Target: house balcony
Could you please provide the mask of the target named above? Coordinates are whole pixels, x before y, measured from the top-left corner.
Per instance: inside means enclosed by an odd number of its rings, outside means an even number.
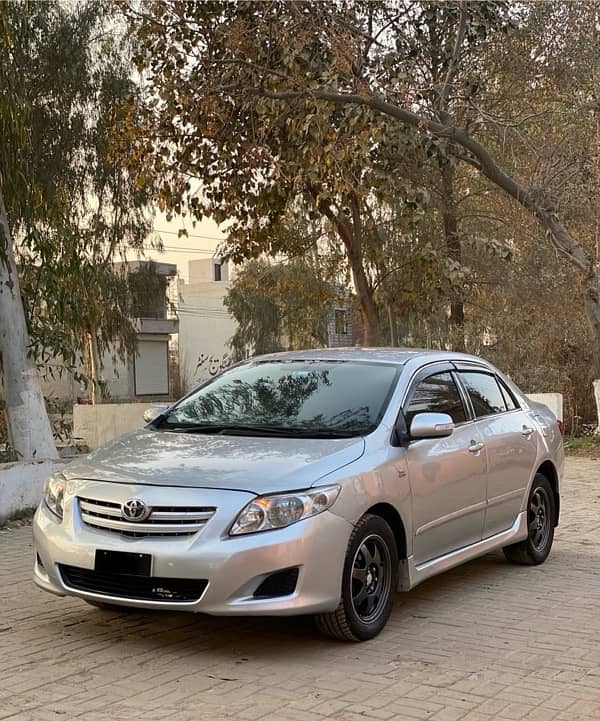
[[[133,318],[133,324],[136,332],[140,334],[159,334],[163,335],[168,334],[177,334],[179,327],[179,318]]]

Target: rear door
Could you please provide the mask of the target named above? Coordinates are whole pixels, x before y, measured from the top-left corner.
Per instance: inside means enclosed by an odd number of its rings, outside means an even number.
[[[487,503],[483,534],[485,538],[510,528],[517,519],[537,456],[537,434],[534,424],[526,413],[518,407],[518,403],[508,388],[495,374],[484,369],[459,367],[459,377],[470,400],[478,429],[485,447],[488,469]]]
[[[455,381],[452,368],[448,363],[421,370],[412,382],[403,407],[407,429],[416,413],[437,412],[450,414],[456,426],[454,432],[447,438],[414,440],[409,443],[406,456],[412,495],[414,539],[413,550],[415,562],[419,564],[481,540],[486,499],[486,464],[482,441],[475,423],[469,422],[465,402]]]

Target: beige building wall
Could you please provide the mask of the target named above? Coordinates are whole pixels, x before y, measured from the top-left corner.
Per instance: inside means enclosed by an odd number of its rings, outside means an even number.
[[[105,403],[94,405],[73,405],[73,437],[75,441],[86,444],[90,449],[94,449],[122,434],[138,428],[142,428],[146,423],[143,418],[145,410],[156,407],[156,403],[122,403],[116,404]]]
[[[179,325],[179,356],[181,376],[184,388],[188,389],[214,376],[230,364],[230,350],[228,343],[235,331],[236,323],[222,303],[230,286],[229,279],[229,268],[226,264],[221,265],[221,280],[215,280],[214,267],[218,260],[211,258],[189,261],[189,283],[180,282],[178,307]]]

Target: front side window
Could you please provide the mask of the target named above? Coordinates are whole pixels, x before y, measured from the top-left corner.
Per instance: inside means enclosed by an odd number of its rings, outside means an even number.
[[[244,363],[225,372],[181,401],[158,424],[158,429],[194,432],[233,433],[243,435],[278,435],[314,437],[351,437],[370,433],[379,424],[399,373],[399,367],[392,365],[369,363],[318,361],[264,361]]]
[[[458,389],[450,372],[444,372],[429,376],[418,383],[413,393],[405,413],[406,423],[409,428],[413,417],[419,413],[430,412],[445,413],[450,415],[455,425],[466,421],[465,410]]]
[[[480,418],[505,412],[507,409],[503,394],[494,376],[481,372],[475,372],[461,371],[460,376],[470,398],[476,418]]]

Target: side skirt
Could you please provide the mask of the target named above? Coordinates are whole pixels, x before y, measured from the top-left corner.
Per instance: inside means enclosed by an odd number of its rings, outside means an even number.
[[[413,556],[400,562],[400,577],[398,591],[408,591],[427,579],[501,547],[524,540],[527,536],[527,512],[520,512],[511,528],[469,546],[455,550],[444,555],[420,564],[415,564]]]

